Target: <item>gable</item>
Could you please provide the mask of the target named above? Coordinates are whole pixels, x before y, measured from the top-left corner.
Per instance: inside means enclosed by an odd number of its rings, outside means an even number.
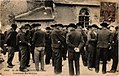
[[[36,20],[53,20],[54,18],[54,16],[51,8],[44,7],[40,7],[35,9],[31,11],[29,11],[27,12],[22,14],[15,17],[15,20],[18,21],[22,20],[23,21],[27,20],[27,21],[31,20],[35,21],[34,20],[38,21]]]

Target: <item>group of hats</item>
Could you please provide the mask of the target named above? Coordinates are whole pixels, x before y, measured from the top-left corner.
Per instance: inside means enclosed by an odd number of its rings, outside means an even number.
[[[65,27],[61,24],[54,24],[56,25],[51,25],[51,27],[59,27],[57,26],[61,27]]]
[[[79,23],[76,24],[76,25],[73,23],[71,23],[67,26],[70,27],[77,28],[77,26],[83,26]],[[104,22],[100,24],[101,26],[106,27],[109,25],[108,23]],[[95,27],[96,28],[100,28],[95,24],[91,24],[93,25],[89,25],[88,28]]]
[[[31,27],[33,28],[41,26],[42,25],[38,23],[36,24],[32,24]]]
[[[71,23],[68,25],[59,24],[51,25],[51,27],[68,27],[66,28],[71,27],[72,27],[76,28],[77,26],[73,23]]]
[[[100,28],[95,24],[91,24],[93,25],[89,25],[88,28],[92,28],[92,27],[96,28]]]
[[[109,25],[108,23],[104,22],[100,24],[101,26],[106,27]]]
[[[91,27],[100,28],[100,27],[95,24],[91,24],[93,25],[89,25],[88,28],[93,28]],[[104,22],[100,24],[102,27],[107,27],[109,24],[105,22]]]
[[[69,28],[70,27],[77,28],[77,26],[83,26],[79,24],[81,23],[77,23],[76,25],[73,23],[68,24],[70,25],[65,25],[59,24],[51,25],[51,27],[65,27]],[[30,24],[26,24],[22,26],[21,25],[20,29],[24,29],[31,28],[29,29],[41,26],[41,24],[32,24],[30,27]],[[106,27],[109,25],[108,23],[104,22],[100,24],[101,26]],[[93,25],[89,25],[88,28],[95,27],[96,28],[100,28],[95,24],[91,24]],[[17,27],[17,25],[16,24],[12,24],[11,27]],[[51,30],[51,28],[50,27],[46,27],[46,30]]]
[[[70,28],[68,27],[77,28],[77,26],[73,23],[71,23],[66,27]]]
[[[34,28],[42,25],[40,24],[32,24],[30,27],[30,24],[27,24],[23,25],[19,28],[22,29],[26,29],[31,28],[29,29]]]

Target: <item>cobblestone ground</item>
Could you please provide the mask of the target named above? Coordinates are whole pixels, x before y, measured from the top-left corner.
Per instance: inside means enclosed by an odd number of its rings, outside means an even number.
[[[18,54],[16,51],[15,56],[13,61],[13,65],[14,64],[16,65],[11,69],[7,68],[7,62],[6,64],[7,58],[7,53],[6,56],[3,56],[5,60],[5,62],[1,63],[0,66],[0,76],[56,76],[54,73],[54,68],[53,70],[52,64],[46,65],[45,66],[45,70],[47,71],[43,72],[42,71],[36,72],[35,70],[35,66],[33,62],[32,64],[32,60],[30,60],[30,64],[31,66],[27,69],[31,70],[25,73],[26,72],[20,72],[19,69],[19,67]],[[102,74],[101,69],[102,69],[102,65],[100,63],[100,69],[99,73],[96,73],[94,69],[93,70],[93,71],[88,70],[86,66],[85,68],[82,63],[82,61],[80,58],[80,76],[119,76],[119,72],[114,73],[110,73]],[[58,76],[68,76],[69,75],[68,72],[68,61],[66,60],[67,61],[63,61],[63,71],[62,69],[63,72],[61,74],[57,75]],[[107,71],[111,70],[110,69],[111,63],[112,65],[111,60],[109,63],[108,61],[107,67]],[[119,64],[118,66],[118,71],[119,69]]]

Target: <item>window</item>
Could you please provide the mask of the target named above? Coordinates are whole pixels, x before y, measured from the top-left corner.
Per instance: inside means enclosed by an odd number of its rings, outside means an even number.
[[[87,27],[89,24],[89,12],[88,8],[83,8],[80,10],[79,17],[79,23],[85,27]]]

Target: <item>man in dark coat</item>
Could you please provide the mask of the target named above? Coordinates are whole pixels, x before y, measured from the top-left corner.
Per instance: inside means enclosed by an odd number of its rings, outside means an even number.
[[[30,24],[25,24],[26,31],[26,35],[28,42],[30,42],[31,45],[31,30],[30,32],[31,28]],[[27,51],[27,61],[25,62],[27,62],[26,66],[29,67],[31,66],[29,64],[30,60],[30,56],[31,46],[26,47],[28,48]]]
[[[90,68],[95,68],[95,55],[97,44],[97,28],[98,28],[96,24],[92,24],[94,25],[91,25],[91,29],[88,31],[87,38],[87,45],[86,43],[87,47],[87,61],[88,69],[91,70],[93,70]]]
[[[54,66],[54,60],[55,54],[53,50],[52,51],[52,66]],[[56,25],[50,25],[51,29],[51,33],[56,29]],[[52,43],[52,38],[51,40],[51,45]],[[52,46],[51,47],[52,49]]]
[[[36,30],[34,29],[36,24],[32,24],[31,27],[30,33],[31,31],[31,33],[30,37],[31,35],[31,43],[32,43],[33,34],[34,34]],[[34,44],[31,44],[31,49],[30,53],[31,51],[33,63],[35,63],[34,54],[34,48],[35,48]]]
[[[2,56],[2,52],[5,56],[6,53],[6,49],[4,45],[5,41],[5,37],[1,30],[0,31],[0,63],[3,62],[4,62],[4,60]]]
[[[70,31],[67,35],[66,39],[68,50],[68,57],[69,71],[70,76],[71,75],[75,75],[74,70],[74,64],[75,66],[76,71],[75,69],[76,72],[76,75],[79,75],[80,73],[80,69],[79,71],[80,66],[79,65],[80,51],[84,44],[84,40],[82,35],[81,32],[77,31],[75,31],[76,25],[72,23],[71,25],[70,23],[68,30]],[[76,64],[73,63],[74,61],[75,63]]]
[[[96,57],[96,61],[95,70],[98,74],[99,70],[99,65],[100,57],[101,55],[103,63],[102,66],[102,73],[105,74],[106,72],[106,63],[108,55],[108,51],[110,47],[111,39],[111,33],[107,28],[108,24],[106,23],[101,23],[100,26],[101,24],[102,28],[99,32],[98,30],[97,42],[97,46]]]
[[[53,30],[51,34],[52,46],[51,44],[54,55],[54,71],[56,74],[60,74],[62,71],[62,46],[64,43],[63,39],[64,41],[64,36],[63,38],[62,33],[60,29],[62,27],[60,25],[56,25],[56,29]]]
[[[118,39],[119,35],[118,37],[119,30],[119,26],[116,26],[115,29],[117,30],[112,33],[113,34],[112,43],[112,49],[110,53],[110,55],[113,61],[112,63],[111,70],[108,72],[112,73],[115,73],[117,69],[118,63],[118,41],[119,37]]]
[[[51,43],[51,28],[50,27],[46,27],[46,34],[45,41],[46,45],[45,46],[45,51],[46,55],[45,62],[46,64],[50,64],[50,60],[52,56],[52,52]]]
[[[44,60],[45,46],[45,39],[46,33],[40,29],[42,28],[38,27],[42,25],[41,24],[37,24],[37,26],[36,24],[34,29],[36,30],[34,34],[32,39],[32,43],[35,47],[34,51],[35,65],[36,71],[39,71],[39,58],[42,60],[40,61],[41,63],[41,70],[44,71],[45,71],[44,68]]]
[[[69,25],[63,25],[62,28],[62,35],[64,38],[64,43],[62,47],[63,56],[62,54],[63,57],[63,60],[66,60],[67,56],[67,47],[66,40],[66,36],[68,32],[67,27]]]
[[[84,27],[82,24],[78,23],[76,24],[77,26],[76,32],[77,31],[81,32],[82,35],[85,43],[83,47],[82,48],[80,53],[82,57],[81,56],[83,64],[85,66],[87,66],[87,52],[86,47],[87,35],[87,31],[83,30],[83,26]]]
[[[17,31],[16,33],[17,25],[16,24],[12,24],[11,27],[13,27],[9,30],[7,32],[5,41],[8,47],[8,58],[7,62],[8,64],[8,68],[13,68],[14,65],[12,63],[14,55],[14,53],[16,49],[16,39]]]
[[[29,48],[31,45],[28,37],[27,36],[27,32],[28,28],[23,25],[20,29],[21,29],[21,32],[19,32],[16,38],[16,42],[21,53],[20,68],[19,66],[20,71],[25,72],[27,72],[28,71],[27,66],[28,68],[27,64],[28,66],[28,59],[29,61],[28,52]]]

